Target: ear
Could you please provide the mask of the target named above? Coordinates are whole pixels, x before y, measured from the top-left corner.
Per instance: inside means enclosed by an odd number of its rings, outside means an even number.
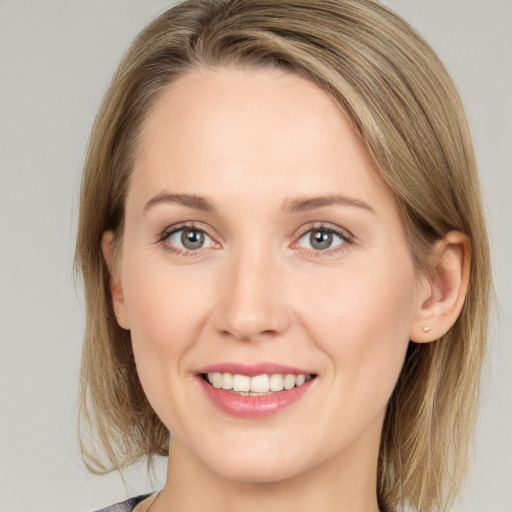
[[[456,231],[449,231],[443,240],[437,242],[430,259],[431,274],[422,278],[419,288],[415,316],[411,325],[410,340],[417,343],[426,343],[438,339],[450,329],[460,314],[467,292],[469,281],[471,258],[471,245],[468,237],[463,233]]]
[[[118,323],[123,329],[129,329],[129,325],[128,316],[123,293],[122,283],[119,277],[118,271],[119,262],[115,256],[115,245],[114,234],[112,231],[108,231],[103,234],[101,244],[102,252],[109,271],[110,285],[110,289],[113,309]]]

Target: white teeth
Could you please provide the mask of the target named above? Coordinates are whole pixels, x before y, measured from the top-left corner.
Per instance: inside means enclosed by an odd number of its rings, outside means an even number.
[[[269,391],[269,379],[268,375],[259,375],[251,378],[251,386],[250,390],[253,392],[260,392],[265,393]]]
[[[296,376],[292,374],[287,374],[284,379],[283,382],[284,388],[287,390],[289,390],[295,387],[296,381]]]
[[[222,387],[223,389],[228,390],[233,388],[233,375],[229,373],[225,373],[223,374]]]
[[[234,374],[236,375],[233,375],[233,389],[234,391],[245,392],[250,391],[251,383],[251,378],[247,376],[238,374]]]
[[[208,374],[212,376],[211,377],[210,381],[212,385],[216,388],[221,388],[222,386],[223,377],[221,373],[216,372],[212,374]]]
[[[271,391],[282,391],[284,387],[283,380],[283,376],[279,374],[274,374],[270,376],[269,383],[269,387]]]
[[[282,391],[283,389],[290,390],[296,386],[300,386],[312,378],[311,375],[299,374],[301,375],[288,374],[284,375],[280,374],[272,374],[270,375],[264,374],[251,377],[245,375],[237,374],[215,372],[207,374],[207,380],[216,388],[221,388],[225,390],[241,393],[242,395],[257,394]]]

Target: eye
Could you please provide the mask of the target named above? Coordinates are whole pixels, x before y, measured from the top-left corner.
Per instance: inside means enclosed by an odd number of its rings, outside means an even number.
[[[349,235],[335,229],[328,227],[321,227],[308,230],[299,240],[295,245],[299,246],[317,251],[333,250],[351,241]]]
[[[212,247],[214,243],[212,239],[203,231],[194,227],[183,227],[166,234],[165,239],[170,245],[179,250],[194,251],[205,248]]]

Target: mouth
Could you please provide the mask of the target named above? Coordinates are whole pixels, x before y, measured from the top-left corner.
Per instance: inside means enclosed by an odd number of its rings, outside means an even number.
[[[303,386],[307,382],[315,378],[316,374],[282,374],[278,373],[250,376],[241,374],[225,372],[211,372],[200,374],[203,380],[212,386],[217,389],[223,389],[229,393],[241,396],[265,396],[284,391],[289,391],[295,388]]]
[[[268,417],[277,413],[300,401],[314,385],[318,375],[313,373],[304,373],[300,370],[294,368],[268,364],[248,366],[227,364],[215,366],[201,371],[197,376],[205,395],[218,410],[229,415],[249,419],[255,419]]]

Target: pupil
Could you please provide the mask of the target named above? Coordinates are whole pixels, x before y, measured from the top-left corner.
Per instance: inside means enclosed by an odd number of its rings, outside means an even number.
[[[191,250],[200,248],[204,242],[204,235],[202,232],[195,230],[189,230],[185,229],[182,234],[181,241],[184,247]]]
[[[316,231],[311,233],[310,240],[311,246],[315,249],[319,250],[326,249],[330,247],[332,243],[332,233],[327,232],[323,231]]]

